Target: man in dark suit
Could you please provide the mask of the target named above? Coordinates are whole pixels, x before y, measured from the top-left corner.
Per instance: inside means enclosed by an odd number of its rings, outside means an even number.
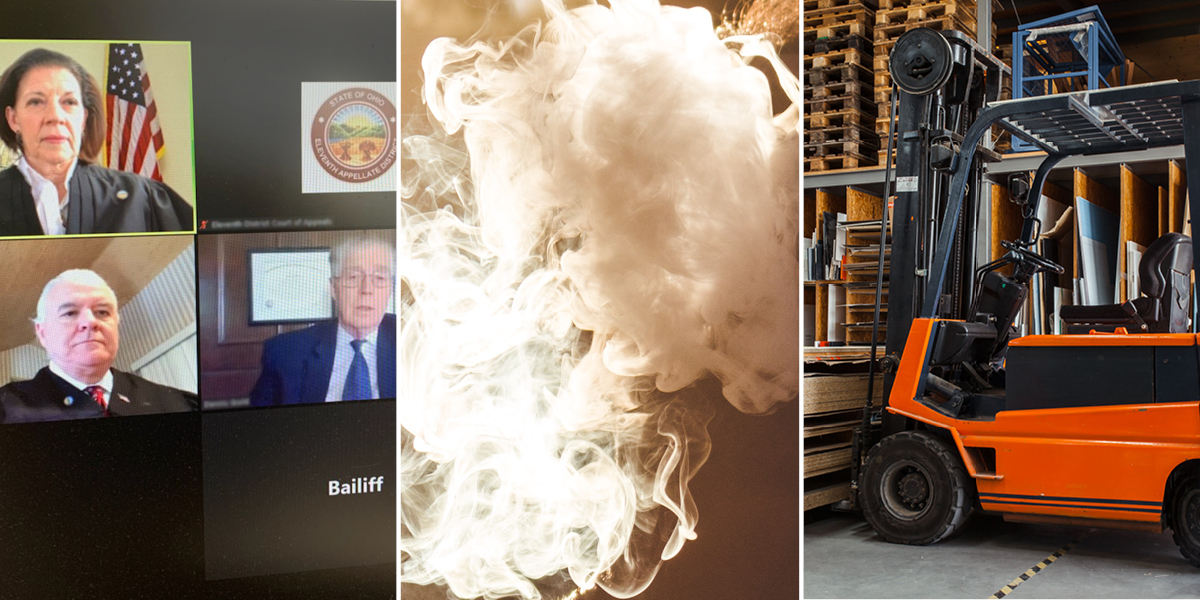
[[[396,316],[386,312],[394,284],[395,252],[392,244],[376,239],[349,239],[337,245],[330,253],[331,278],[329,284],[338,317],[304,329],[275,336],[264,343],[261,374],[249,396],[253,406],[328,402],[395,397]]]
[[[117,299],[113,291],[99,275],[89,270],[76,269],[65,271],[46,285],[39,300],[34,326],[38,340],[48,353],[51,362],[30,380],[10,383],[0,388],[0,422],[10,423],[149,414],[197,410],[199,405],[197,395],[154,383],[111,367],[119,348],[119,319]]]

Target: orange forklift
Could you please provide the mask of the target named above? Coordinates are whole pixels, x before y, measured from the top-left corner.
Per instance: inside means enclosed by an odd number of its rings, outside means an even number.
[[[1067,334],[1013,336],[1033,278],[1057,276],[1064,268],[1034,251],[1042,225],[1035,217],[1042,188],[1053,167],[1071,156],[1122,153],[1183,145],[1190,189],[1200,190],[1200,81],[1158,83],[994,101],[1004,71],[984,49],[954,33],[915,28],[897,40],[889,65],[896,88],[892,111],[896,131],[895,194],[885,356],[870,363],[884,370],[883,407],[868,405],[854,437],[853,506],[861,511],[878,534],[891,543],[925,545],[951,537],[978,511],[1001,515],[1005,520],[1172,532],[1184,557],[1200,568],[1200,336],[1190,331],[1193,268],[1191,237],[1171,232],[1148,247],[1139,268],[1142,296],[1119,305],[1063,307],[1060,312]],[[1026,218],[1020,239],[1003,242],[1008,254],[975,270],[973,203],[984,183],[980,164],[996,159],[979,145],[995,124],[1047,152],[1031,181],[1016,181],[1012,188]],[[1200,223],[1200,203],[1192,203],[1190,218]],[[884,197],[893,197],[889,163]],[[883,289],[882,243],[878,292]]]

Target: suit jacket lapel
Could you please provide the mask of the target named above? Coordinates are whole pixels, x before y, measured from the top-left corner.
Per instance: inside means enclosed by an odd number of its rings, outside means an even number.
[[[380,398],[389,399],[395,398],[396,394],[395,368],[396,364],[396,325],[394,316],[385,316],[377,340],[377,356],[378,382]]]
[[[75,387],[63,379],[52,373],[48,367],[42,367],[34,378],[34,382],[39,388],[38,395],[48,399],[56,405],[72,412],[92,416],[98,416],[102,415],[102,409],[92,398],[89,394]]]
[[[309,355],[305,359],[302,395],[304,403],[313,403],[324,402],[329,388],[336,348],[337,323],[333,322],[314,326],[321,328],[316,333],[316,340]]]
[[[148,414],[156,412],[151,405],[141,398],[134,381],[128,374],[112,368],[113,378],[113,389],[109,399],[109,413],[115,416],[125,416],[137,414]]]

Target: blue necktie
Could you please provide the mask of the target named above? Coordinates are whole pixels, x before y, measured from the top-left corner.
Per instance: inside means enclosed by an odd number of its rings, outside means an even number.
[[[354,350],[354,356],[344,384],[342,400],[354,400],[369,399],[373,397],[371,387],[369,369],[362,351],[363,340],[354,340],[350,342]]]

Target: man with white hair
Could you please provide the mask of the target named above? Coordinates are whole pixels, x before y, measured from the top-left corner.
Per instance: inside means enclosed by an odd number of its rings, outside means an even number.
[[[393,244],[378,238],[348,238],[333,248],[330,255],[331,278],[329,283],[337,317],[300,330],[277,335],[264,343],[261,374],[249,396],[253,406],[331,402],[395,397],[396,317],[387,310],[395,282],[395,252]]]
[[[119,315],[117,298],[109,285],[95,272],[83,269],[72,269],[62,273],[46,284],[38,302],[34,326],[37,338],[49,356],[50,364],[40,370],[32,380],[13,382],[0,388],[0,422],[9,423],[136,415],[197,410],[199,405],[197,395],[160,385],[112,368],[119,349]]]

